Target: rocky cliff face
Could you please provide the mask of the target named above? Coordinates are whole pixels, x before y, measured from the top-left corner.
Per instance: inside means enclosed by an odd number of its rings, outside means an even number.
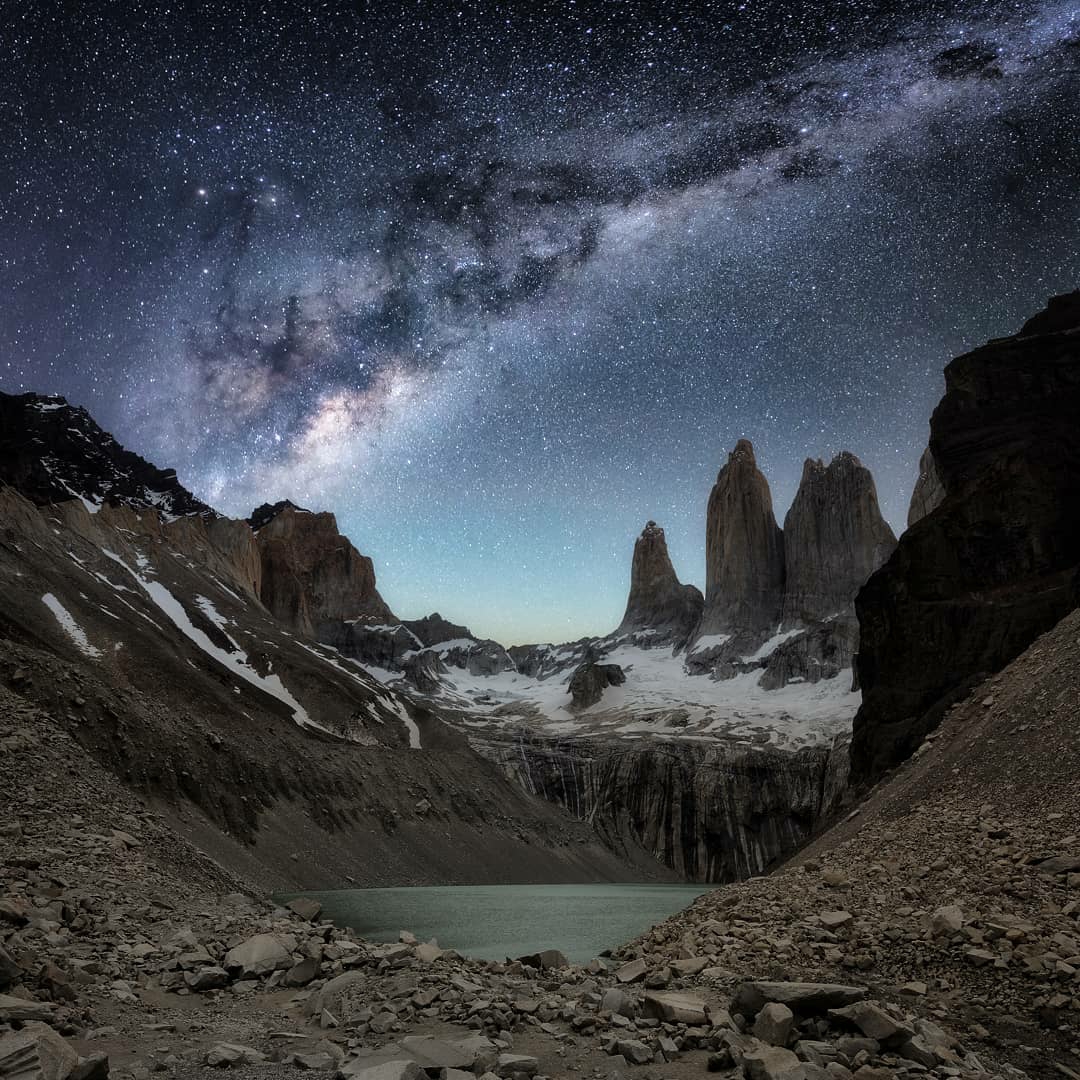
[[[930,447],[946,493],[937,509],[908,528],[890,560],[868,581],[856,600],[862,638],[857,666],[864,697],[854,725],[852,756],[855,777],[868,780],[910,754],[947,708],[987,673],[997,671],[1080,602],[1080,334],[1080,292],[1056,299],[1015,337],[996,340],[951,362],[946,369],[946,392],[932,417]]]
[[[79,497],[91,510],[105,503],[157,510],[169,519],[191,514],[215,517],[215,512],[180,485],[174,469],[160,469],[124,448],[108,433],[103,431],[85,409],[69,405],[64,398],[32,394],[13,395],[0,393],[0,484],[9,485],[39,506]]]
[[[632,563],[630,592],[625,613],[616,634],[647,630],[653,631],[666,643],[683,645],[699,623],[704,605],[702,594],[695,586],[681,584],[671,562],[663,529],[650,520],[635,544]]]
[[[287,502],[259,508],[249,523],[255,531],[262,567],[260,598],[272,615],[304,634],[335,645],[345,642],[346,622],[363,619],[376,623],[398,622],[378,592],[372,560],[360,554],[346,537],[340,534],[333,513],[312,513]]]
[[[800,486],[784,523],[785,580],[782,621],[785,628],[804,626],[832,618],[850,610],[857,592],[873,572],[888,558],[897,543],[893,532],[881,516],[873,476],[854,455],[843,450],[827,466],[820,460],[806,459]]]
[[[744,439],[739,441],[719,474],[708,503],[706,529],[706,594],[699,634],[754,634],[775,628],[780,620],[784,580],[784,540],[774,516],[770,489],[764,475],[758,470],[751,442]]]
[[[846,739],[792,753],[723,742],[620,743],[601,739],[544,739],[522,727],[499,738],[472,739],[477,749],[497,762],[527,790],[561,806],[592,825],[615,850],[646,848],[661,862],[692,882],[736,881],[760,873],[802,844],[827,817],[839,809],[844,797],[848,757]]]
[[[402,623],[419,641],[424,648],[457,639],[477,639],[465,625],[453,624],[436,612],[421,619],[415,620],[406,620]]]
[[[920,457],[918,475],[911,499],[906,524],[910,527],[934,510],[944,498],[945,493],[932,452],[928,446]]]

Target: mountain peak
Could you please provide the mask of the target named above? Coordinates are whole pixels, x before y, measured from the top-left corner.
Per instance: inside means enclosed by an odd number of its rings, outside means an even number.
[[[63,397],[31,393],[11,395],[0,392],[0,483],[7,484],[39,506],[78,498],[93,513],[105,503],[155,510],[168,519],[193,515],[215,518],[217,513],[180,484],[174,469],[160,469],[133,452],[124,449],[113,436],[101,429],[85,409],[68,403]]]
[[[272,504],[264,503],[255,509],[247,520],[248,525],[256,532],[267,524],[285,510],[291,510],[298,513],[311,513],[311,511],[295,504],[290,500],[286,499]]]

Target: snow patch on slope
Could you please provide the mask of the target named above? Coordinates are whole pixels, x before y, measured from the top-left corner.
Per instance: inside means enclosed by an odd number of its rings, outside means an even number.
[[[246,652],[236,646],[236,652],[231,654],[218,646],[200,629],[193,624],[182,604],[160,582],[146,579],[126,564],[118,554],[102,548],[104,555],[122,567],[131,575],[153,602],[183,634],[202,651],[223,666],[226,670],[287,705],[293,712],[293,719],[301,726],[328,730],[312,720],[305,709],[290,693],[276,674],[262,675],[250,665]],[[206,603],[198,605],[219,628],[224,621],[205,597],[198,597]]]
[[[61,627],[67,634],[82,653],[89,658],[100,658],[102,654],[100,650],[91,644],[84,630],[53,593],[46,593],[41,600],[54,616]]]

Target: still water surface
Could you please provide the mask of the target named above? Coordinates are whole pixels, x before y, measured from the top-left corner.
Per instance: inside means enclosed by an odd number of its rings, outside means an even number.
[[[652,925],[684,907],[708,889],[696,885],[617,884],[556,885],[448,886],[342,890],[288,894],[283,900],[299,895],[315,898],[323,904],[323,917],[356,930],[359,935],[373,941],[397,941],[400,930],[409,930],[422,940],[437,939],[440,945],[477,958],[500,960],[548,948],[560,949],[572,962],[584,962],[642,933]]]

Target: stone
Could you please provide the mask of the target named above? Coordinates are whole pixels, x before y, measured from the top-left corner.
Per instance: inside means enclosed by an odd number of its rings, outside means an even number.
[[[27,1022],[20,1031],[0,1035],[0,1076],[30,1080],[66,1080],[78,1066],[79,1056],[70,1044],[46,1024],[38,1022]]]
[[[663,529],[649,520],[635,544],[632,563],[630,591],[624,616],[615,634],[625,634],[647,629],[677,647],[686,641],[699,623],[705,600],[697,587],[680,583],[671,562]]]
[[[69,1075],[68,1080],[107,1080],[110,1074],[110,1065],[108,1055],[102,1052],[94,1052],[84,1057],[81,1057],[77,1065]]]
[[[229,983],[229,977],[226,971],[222,968],[214,966],[210,966],[191,971],[184,972],[184,982],[188,988],[197,992],[225,988]]]
[[[831,1009],[843,1007],[865,999],[867,992],[866,988],[837,984],[761,981],[751,981],[740,984],[734,995],[731,1011],[752,1018],[770,1001],[786,1005],[800,1016],[822,1015]]]
[[[444,951],[433,942],[428,943],[421,943],[415,947],[414,954],[419,961],[426,963],[432,963],[440,958],[444,955]]]
[[[624,991],[615,986],[604,991],[600,1004],[601,1010],[633,1019],[637,1013],[637,1007],[633,998]]]
[[[0,994],[0,1023],[10,1023],[14,1021],[42,1021],[47,1022],[53,1017],[54,1008],[51,1004]]]
[[[226,970],[243,978],[256,978],[267,975],[276,970],[289,969],[293,964],[291,951],[279,937],[273,934],[263,933],[254,936],[227,952],[223,965]]]
[[[885,1044],[905,1040],[915,1034],[913,1030],[895,1019],[877,1004],[867,1001],[860,1001],[849,1006],[830,1010],[828,1014],[830,1018],[844,1020],[856,1026],[865,1036]]]
[[[794,1012],[785,1005],[771,1001],[765,1005],[758,1014],[752,1029],[754,1036],[766,1043],[776,1046],[787,1046],[795,1024]]]
[[[4,947],[0,944],[0,990],[5,989],[13,983],[20,980],[23,976],[23,969]]]
[[[498,1056],[494,1071],[498,1077],[507,1078],[523,1076],[533,1077],[539,1072],[539,1060],[535,1057],[525,1055],[509,1053],[503,1053]]]
[[[559,969],[569,966],[569,962],[563,953],[559,950],[549,949],[517,958],[520,963],[542,970]]]
[[[226,1043],[219,1043],[208,1052],[205,1059],[207,1065],[220,1068],[244,1065],[254,1065],[266,1060],[266,1056],[253,1048],[238,1044]]]
[[[614,973],[616,980],[620,983],[627,984],[641,981],[645,978],[648,968],[646,961],[642,958],[638,958],[622,965],[616,969]]]
[[[365,1058],[358,1058],[340,1067],[336,1076],[350,1080],[427,1080],[427,1073],[420,1065],[410,1060],[393,1060],[374,1065],[365,1063]]]
[[[642,1005],[642,1015],[665,1021],[693,1025],[701,1025],[708,1022],[709,1013],[707,1004],[700,998],[680,992],[647,992]]]
[[[294,987],[305,986],[319,976],[321,966],[320,961],[313,957],[306,957],[295,964],[286,971],[283,980],[286,986]]]
[[[710,961],[704,957],[692,957],[694,958],[678,959],[669,962],[669,967],[680,975],[687,976],[697,975],[710,966]]]
[[[304,1007],[307,1016],[318,1016],[324,1010],[332,1013],[339,1012],[344,995],[355,988],[363,987],[367,981],[367,975],[360,971],[347,971],[330,980],[307,1000]]]
[[[780,1047],[761,1044],[746,1051],[742,1057],[742,1065],[743,1073],[747,1080],[795,1080],[803,1064],[792,1051]]]
[[[852,921],[853,917],[850,912],[842,911],[822,911],[818,917],[822,924],[828,929],[836,929],[844,926],[848,924]]]
[[[627,1062],[637,1065],[650,1064],[654,1058],[654,1051],[642,1041],[633,1039],[618,1039],[615,1045],[615,1052],[625,1058]]]
[[[937,909],[931,916],[931,929],[935,935],[942,935],[955,933],[960,931],[964,924],[964,918],[962,910],[957,905],[949,905]]]
[[[303,919],[313,922],[317,920],[322,912],[322,908],[321,904],[313,899],[305,897],[300,897],[287,902],[286,907]]]

